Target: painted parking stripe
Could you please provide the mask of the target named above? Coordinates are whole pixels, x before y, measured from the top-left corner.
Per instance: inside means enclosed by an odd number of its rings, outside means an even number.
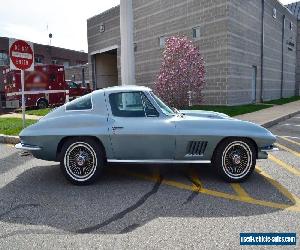
[[[295,156],[300,157],[300,153],[297,152],[287,147],[277,143],[275,143],[275,147],[276,146],[282,149],[295,155]]]
[[[203,185],[200,180],[197,173],[196,173],[195,169],[191,168],[189,170],[189,175],[195,187],[196,188],[200,190],[203,188]]]
[[[292,136],[286,136],[276,135],[276,137],[282,137],[294,139],[299,139],[300,141],[300,137]]]
[[[300,206],[296,205],[291,206],[291,205],[284,204],[273,202],[255,199],[253,198],[248,198],[236,195],[229,194],[217,191],[207,189],[203,188],[201,189],[197,189],[196,190],[195,185],[189,185],[175,181],[171,180],[163,179],[162,184],[169,186],[175,187],[181,189],[208,195],[219,198],[222,198],[230,200],[242,202],[254,205],[258,205],[272,208],[286,210],[296,212],[300,212]],[[152,176],[150,176],[129,171],[125,170],[120,170],[116,173],[123,175],[123,174],[131,176],[137,178],[146,180],[152,182],[157,182],[156,178]]]
[[[286,141],[300,146],[300,143],[290,139],[286,137],[281,136],[278,138],[280,138]]]
[[[239,196],[247,199],[251,199],[251,198],[248,193],[244,190],[240,184],[236,183],[232,183],[230,184],[233,189],[237,194]]]
[[[290,124],[283,124],[280,126],[291,126],[300,127],[300,125]]]
[[[269,159],[274,162],[278,165],[280,166],[291,173],[297,176],[300,176],[300,171],[294,167],[284,162],[277,158],[273,155],[269,154]]]
[[[287,198],[294,203],[295,206],[300,208],[300,199],[295,195],[291,193],[277,181],[275,180],[260,167],[258,166],[257,165],[255,171],[262,176],[272,185],[282,194]]]

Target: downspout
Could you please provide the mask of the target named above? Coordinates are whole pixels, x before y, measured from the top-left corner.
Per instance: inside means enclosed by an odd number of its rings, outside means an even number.
[[[280,92],[281,90],[280,95],[282,99],[283,97],[283,93],[284,77],[284,45],[285,29],[285,17],[286,19],[285,15],[283,15],[282,32],[282,57],[281,61],[282,59],[281,66],[281,87]]]
[[[91,57],[92,65],[92,77],[93,83],[92,81],[93,86],[93,90],[96,90],[97,88],[97,80],[96,65],[96,55],[92,55]]]
[[[261,80],[260,97],[260,101],[263,102],[263,95],[264,75],[263,73],[264,69],[264,36],[264,20],[265,4],[265,0],[262,0],[262,4],[261,23]]]

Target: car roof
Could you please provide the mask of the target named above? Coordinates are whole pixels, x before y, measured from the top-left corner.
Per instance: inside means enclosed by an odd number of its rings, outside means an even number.
[[[132,85],[125,85],[123,86],[117,86],[105,88],[98,90],[94,91],[95,94],[102,92],[110,93],[126,91],[153,91],[150,88],[142,86]]]

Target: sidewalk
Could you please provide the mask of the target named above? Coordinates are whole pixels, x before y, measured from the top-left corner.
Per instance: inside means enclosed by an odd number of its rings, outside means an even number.
[[[295,115],[300,112],[300,101],[295,101],[297,102],[294,102],[282,105],[275,106],[255,112],[237,116],[235,118],[252,122],[260,125],[267,128],[277,124],[277,123]]]
[[[8,114],[0,115],[0,118],[21,118],[22,120],[22,114],[18,113],[10,113]],[[26,119],[31,120],[38,120],[42,118],[42,116],[31,115],[27,115],[26,113]]]

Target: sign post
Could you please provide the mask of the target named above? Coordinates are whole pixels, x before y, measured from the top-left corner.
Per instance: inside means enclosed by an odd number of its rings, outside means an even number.
[[[22,40],[10,39],[9,42],[10,70],[21,70],[21,77],[22,105],[22,112],[23,128],[25,128],[25,70],[29,71],[33,71],[34,69],[34,54],[33,45],[31,42],[27,42]]]

